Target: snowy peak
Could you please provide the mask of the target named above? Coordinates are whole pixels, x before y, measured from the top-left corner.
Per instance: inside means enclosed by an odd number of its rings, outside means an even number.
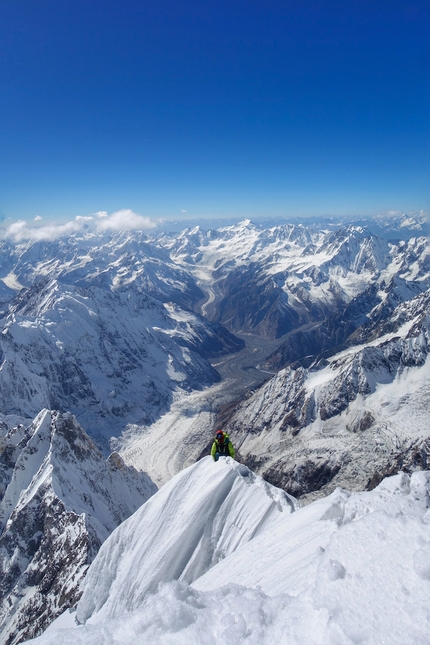
[[[0,455],[1,488],[5,491],[0,502],[0,608],[1,644],[14,644],[39,633],[58,615],[67,608],[75,605],[81,593],[80,585],[88,567],[102,543],[119,523],[128,517],[155,492],[156,488],[146,475],[124,465],[119,455],[113,455],[107,461],[71,415],[43,410],[26,431],[22,426],[13,430],[3,439],[4,447]]]
[[[275,488],[243,466],[229,458],[214,462],[211,457],[207,457],[177,475],[165,485],[136,513],[119,527],[104,544],[87,575],[83,597],[78,605],[77,616],[79,622],[98,622],[136,608],[148,594],[156,591],[159,583],[174,580],[193,581],[241,546],[274,526],[298,507],[296,501],[281,490]],[[97,584],[102,577],[104,581],[102,585]]]

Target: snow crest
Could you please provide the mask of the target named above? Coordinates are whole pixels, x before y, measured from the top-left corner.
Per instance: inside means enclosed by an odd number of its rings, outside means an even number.
[[[159,583],[177,580],[192,582],[243,544],[255,538],[297,507],[295,500],[230,458],[223,459],[216,463],[209,456],[178,474],[136,513],[113,533],[101,549],[87,576],[77,614],[79,622],[99,622],[137,608],[147,595],[156,591]],[[122,557],[127,551],[127,558]]]

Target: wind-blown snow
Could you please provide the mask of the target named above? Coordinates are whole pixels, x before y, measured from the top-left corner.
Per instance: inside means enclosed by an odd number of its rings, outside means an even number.
[[[134,645],[139,642],[154,645],[339,645],[428,645],[430,629],[430,472],[418,472],[409,477],[403,473],[385,480],[374,491],[354,494],[338,489],[331,496],[289,513],[274,511],[269,522],[244,539],[238,539],[240,522],[247,523],[249,518],[236,512],[222,514],[224,522],[217,524],[217,543],[230,544],[229,553],[190,584],[185,578],[163,583],[148,594],[151,563],[154,583],[160,579],[157,554],[159,541],[166,547],[165,556],[176,578],[195,562],[195,551],[189,547],[199,541],[215,489],[220,490],[220,482],[233,479],[242,495],[245,489],[249,494],[243,509],[255,498],[255,507],[260,508],[264,494],[274,495],[273,488],[263,490],[261,481],[232,460],[214,463],[206,459],[176,477],[131,518],[118,528],[105,543],[92,566],[77,614],[80,620],[91,617],[85,625],[63,628],[64,618],[32,643],[39,645]],[[210,540],[207,549],[212,557],[214,542]],[[227,487],[226,503],[235,485]],[[220,491],[215,495],[218,506],[223,496]],[[154,508],[165,509],[155,518]],[[207,487],[213,477],[214,486]]]

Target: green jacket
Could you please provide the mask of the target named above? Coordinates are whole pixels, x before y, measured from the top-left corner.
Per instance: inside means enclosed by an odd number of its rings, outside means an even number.
[[[215,456],[217,452],[221,456],[231,456],[233,459],[235,456],[235,451],[233,446],[228,436],[226,434],[223,443],[221,443],[215,438],[214,442],[213,442],[211,450],[211,455],[215,461]]]

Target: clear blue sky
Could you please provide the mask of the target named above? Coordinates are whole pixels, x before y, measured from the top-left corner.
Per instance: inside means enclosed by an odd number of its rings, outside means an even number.
[[[373,213],[391,209],[426,210],[428,203],[430,88],[430,1],[424,0],[197,0],[7,0],[0,6],[0,216],[13,219],[54,218],[61,219],[126,208],[150,217],[252,216],[339,213]]]

